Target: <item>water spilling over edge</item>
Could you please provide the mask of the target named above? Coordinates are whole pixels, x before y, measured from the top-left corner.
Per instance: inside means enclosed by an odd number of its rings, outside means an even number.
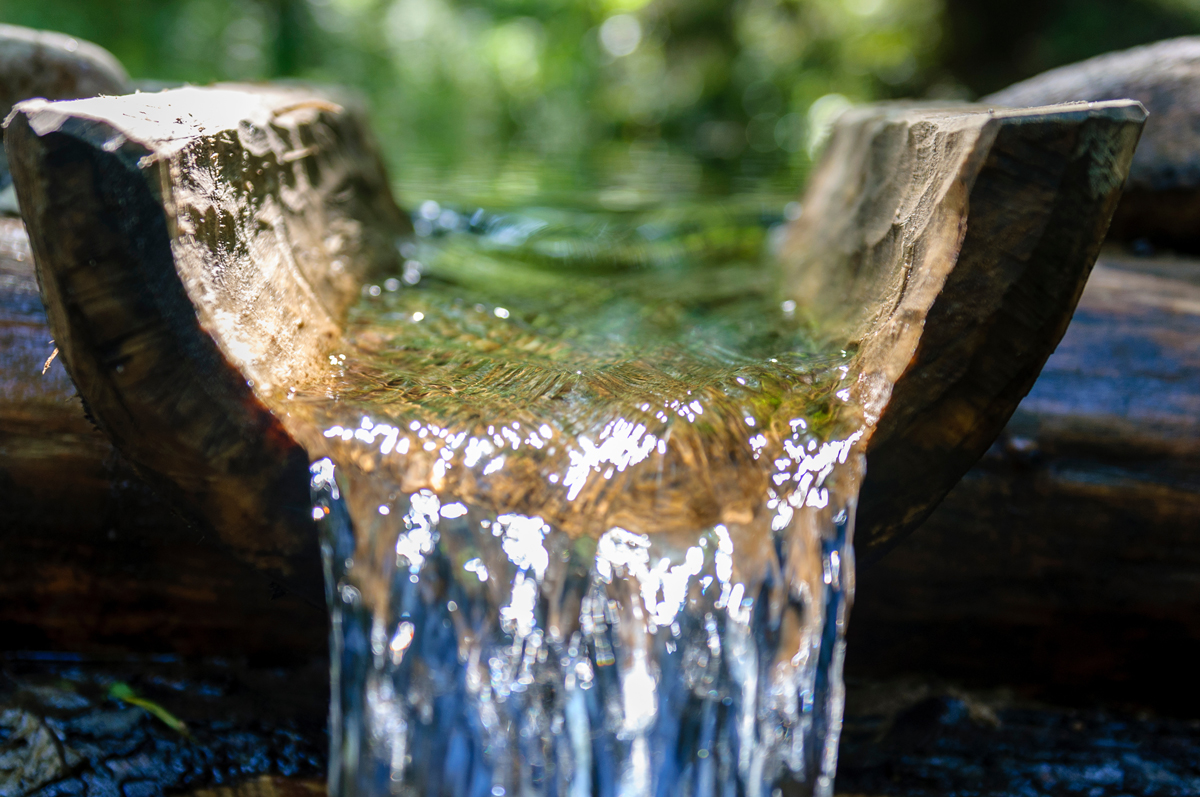
[[[848,362],[783,320],[754,268],[743,268],[732,292],[715,262],[672,275],[644,246],[624,255],[611,237],[567,239],[566,270],[552,236],[519,240],[521,258],[494,248],[512,241],[512,225],[473,241],[464,254],[447,243],[421,256],[445,274],[416,290],[409,270],[368,293],[350,328],[357,349],[331,358],[330,380],[280,397],[309,451],[326,455],[313,466],[314,517],[320,522],[333,627],[334,685],[331,785],[334,794],[574,795],[769,794],[779,787],[831,794],[842,705],[841,664],[846,617],[853,592],[852,525],[862,467],[857,416],[843,392]],[[531,264],[544,266],[500,304],[491,300]],[[693,288],[672,295],[667,286],[683,272]],[[642,223],[640,237],[655,241],[662,232]]]

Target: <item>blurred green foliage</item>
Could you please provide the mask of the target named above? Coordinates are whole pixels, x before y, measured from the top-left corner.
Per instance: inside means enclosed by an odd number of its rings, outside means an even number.
[[[849,102],[901,96],[968,97],[1059,64],[1144,41],[1200,32],[1200,0],[393,0],[0,0],[0,21],[62,31],[95,41],[115,53],[135,78],[170,82],[291,77],[350,84],[366,93],[390,158],[401,163],[404,148],[455,161],[503,151],[570,159],[614,144],[685,153],[730,172],[753,174],[802,172],[834,116]]]

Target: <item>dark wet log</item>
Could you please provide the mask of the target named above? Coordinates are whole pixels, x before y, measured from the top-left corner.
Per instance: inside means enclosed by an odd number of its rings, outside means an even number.
[[[101,101],[22,104],[6,131],[19,193],[32,234],[51,321],[68,367],[103,427],[159,488],[220,534],[243,558],[314,595],[318,590],[306,489],[306,456],[255,395],[301,381],[328,357],[342,314],[371,270],[393,266],[393,235],[405,229],[362,128],[331,100],[291,90],[258,89],[187,90]],[[868,453],[870,477],[860,505],[863,547],[870,552],[917,524],[992,441],[1061,335],[1100,243],[1145,114],[1134,102],[998,114],[979,109],[921,110],[886,107],[855,112],[840,124],[790,242],[791,276],[802,311],[850,306],[855,312],[821,320],[858,340],[864,376],[855,390],[880,423]]]
[[[1192,663],[1200,653],[1200,260],[1138,259],[1107,252],[1097,265],[1066,335],[998,442],[907,542],[862,575],[851,630],[847,671],[866,675],[921,670],[978,683],[1036,687],[1051,699],[1104,697],[1154,705],[1169,712],[1200,712]]]
[[[104,435],[88,420],[61,361],[56,358],[45,368],[55,348],[38,292],[29,243],[20,219],[0,216],[0,493],[3,497],[3,520],[0,524],[0,650],[145,651],[293,659],[297,654],[323,655],[326,641],[324,613],[290,596],[278,594],[264,578],[235,561],[211,536],[189,526],[139,478]]]
[[[298,377],[323,355],[338,333],[337,323],[368,273],[395,266],[394,236],[407,230],[407,220],[391,200],[374,146],[359,118],[329,97],[302,89],[242,87],[198,89],[54,105],[36,101],[21,105],[5,135],[19,196],[31,233],[49,319],[68,371],[86,398],[98,423],[154,487],[248,562],[315,603],[321,603],[321,580],[307,494],[307,457],[253,393]],[[192,305],[186,290],[220,297],[200,310]],[[222,348],[235,351],[248,372],[240,374],[223,356]],[[218,249],[234,256],[218,270],[206,257]]]
[[[192,654],[271,656],[324,652],[323,613],[278,592],[266,579],[231,560],[212,535],[190,527],[142,481],[104,435],[89,421],[56,349],[38,291],[31,249],[21,219],[3,215],[6,203],[15,208],[11,190],[0,195],[0,492],[4,497],[0,539],[0,649],[65,649],[82,652],[135,650]],[[16,101],[35,96],[60,99],[129,92],[128,76],[112,56],[95,46],[66,36],[0,25],[0,115],[6,116]],[[0,150],[0,190],[8,181],[7,165]],[[294,622],[308,612],[309,622]]]
[[[851,111],[840,120],[785,247],[796,303],[857,343],[859,378],[853,392],[875,426],[867,442],[867,474],[859,499],[855,545],[862,558],[875,558],[922,522],[995,439],[1062,336],[1097,255],[1146,115],[1138,104],[1125,102],[997,112],[975,107],[928,111],[890,105]]]
[[[1156,244],[1188,251],[1200,250],[1200,49],[1200,37],[1182,37],[1101,56],[1044,73],[984,98],[982,102],[1011,107],[1039,106],[1062,102],[1131,99],[1140,101],[1150,114],[1133,162],[1125,192],[1113,219],[1110,235],[1115,240],[1147,239]]]
[[[115,95],[128,93],[133,89],[128,76],[118,61],[107,51],[94,44],[61,34],[9,25],[0,24],[0,119],[6,118],[15,102],[34,97],[53,99],[72,99],[106,94]],[[11,183],[4,154],[0,148],[0,191]]]

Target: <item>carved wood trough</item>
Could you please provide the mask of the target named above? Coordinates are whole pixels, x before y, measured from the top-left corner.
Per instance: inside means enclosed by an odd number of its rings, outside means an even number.
[[[382,168],[361,119],[336,98],[305,90],[228,86],[60,103],[26,102],[10,118],[5,139],[54,340],[95,421],[145,478],[200,527],[211,530],[246,563],[313,600],[321,593],[307,494],[307,454],[257,393],[304,377],[338,343],[343,316],[365,280],[397,268],[396,239],[410,230],[388,191]],[[869,558],[918,525],[995,438],[1062,335],[1101,244],[1145,116],[1136,102],[1111,102],[1019,111],[881,106],[856,110],[842,119],[804,200],[805,213],[788,232],[784,253],[787,291],[802,311],[858,345],[856,394],[871,422],[856,545]]]

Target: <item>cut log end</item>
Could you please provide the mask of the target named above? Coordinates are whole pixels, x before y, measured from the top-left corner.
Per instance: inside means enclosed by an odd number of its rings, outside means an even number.
[[[1131,99],[1143,103],[1150,115],[1130,169],[1127,187],[1114,217],[1110,238],[1121,241],[1146,240],[1158,246],[1193,252],[1200,250],[1200,129],[1197,118],[1197,101],[1200,97],[1200,37],[1181,37],[1111,53],[1046,72],[985,97],[982,101],[1008,107],[1039,106],[1068,102]]]
[[[336,322],[373,269],[392,270],[398,258],[393,237],[407,231],[407,220],[392,202],[374,146],[358,118],[328,97],[303,90],[242,88],[180,91],[53,104],[35,100],[21,105],[7,130],[6,140],[31,236],[49,320],[66,366],[101,427],[158,488],[245,557],[319,602],[322,593],[307,495],[307,457],[254,395],[253,382],[287,379],[323,355],[337,331]],[[197,240],[239,251],[232,267],[215,272]],[[260,366],[243,375],[227,363],[222,345]],[[215,303],[193,306],[187,289],[218,295]]]
[[[849,113],[840,122],[804,201],[805,213],[791,228],[785,249],[798,306],[833,319],[859,347],[857,396],[876,425],[867,445],[868,468],[859,503],[855,545],[869,560],[916,527],[995,439],[1062,336],[1096,258],[1125,179],[1146,113],[1138,103],[1126,102],[1076,104],[1017,111],[976,107],[924,110],[901,105],[863,108]]]

